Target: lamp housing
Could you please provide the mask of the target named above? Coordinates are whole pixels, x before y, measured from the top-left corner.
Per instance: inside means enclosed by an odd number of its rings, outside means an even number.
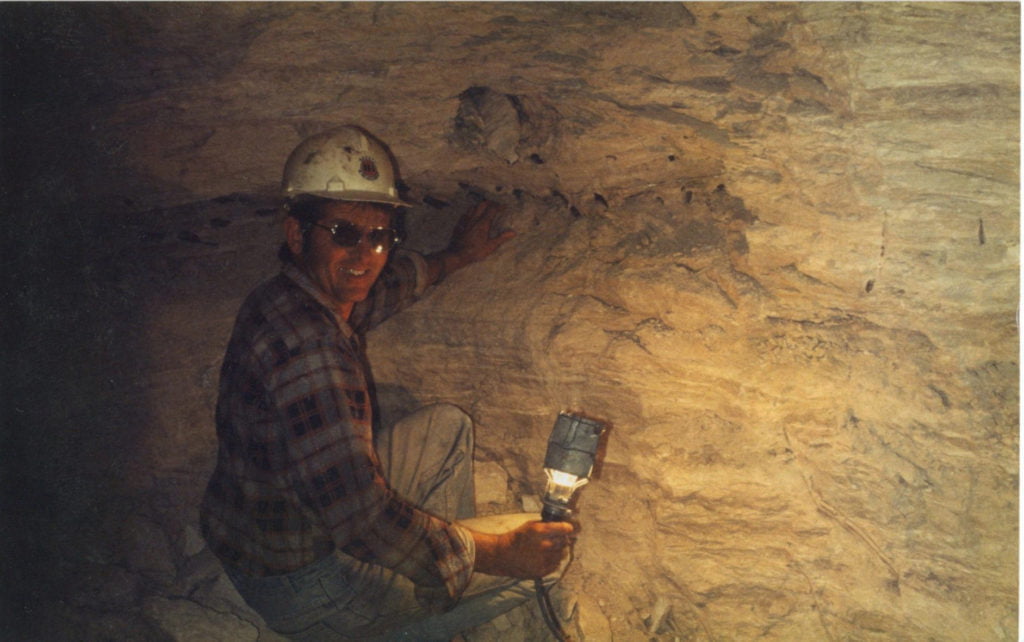
[[[542,521],[567,521],[573,514],[573,502],[576,491],[587,483],[593,468],[601,434],[606,427],[603,423],[581,415],[563,412],[557,418],[548,442],[544,465],[547,482],[543,500]]]

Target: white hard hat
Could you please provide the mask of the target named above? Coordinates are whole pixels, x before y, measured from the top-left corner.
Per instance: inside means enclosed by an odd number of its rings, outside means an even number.
[[[344,126],[306,139],[295,148],[285,164],[282,187],[285,197],[307,194],[335,200],[379,203],[397,206],[411,206],[399,197],[396,184],[397,168],[387,148],[377,139],[360,127]]]

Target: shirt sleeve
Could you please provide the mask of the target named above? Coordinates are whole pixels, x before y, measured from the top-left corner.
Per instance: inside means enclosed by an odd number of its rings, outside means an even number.
[[[371,329],[417,300],[427,288],[427,267],[425,258],[416,252],[402,251],[393,255],[373,287],[368,297],[354,307],[349,320],[350,325],[359,333],[364,333]]]
[[[285,359],[278,363],[270,392],[276,405],[283,414],[289,478],[314,521],[321,523],[337,547],[349,554],[388,567],[410,578],[417,586],[417,597],[425,607],[441,611],[454,605],[465,588],[472,573],[475,551],[470,533],[424,512],[397,495],[389,486],[372,443],[372,410],[355,349],[340,333],[312,338],[289,350]]]

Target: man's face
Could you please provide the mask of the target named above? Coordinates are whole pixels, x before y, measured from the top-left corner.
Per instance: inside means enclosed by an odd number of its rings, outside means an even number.
[[[301,246],[300,264],[322,292],[337,303],[339,308],[346,317],[354,304],[366,298],[388,259],[388,252],[376,252],[366,237],[353,247],[342,247],[335,243],[328,228],[340,221],[346,221],[359,227],[363,232],[380,227],[391,227],[391,216],[389,210],[372,204],[336,201],[323,206],[324,217],[308,230],[307,239]],[[296,252],[296,246],[292,244],[292,251]]]

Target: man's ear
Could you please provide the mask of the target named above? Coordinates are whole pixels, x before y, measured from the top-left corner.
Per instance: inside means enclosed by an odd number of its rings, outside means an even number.
[[[285,236],[285,241],[290,251],[297,257],[302,257],[304,242],[304,235],[301,223],[295,217],[289,216],[284,219],[283,225]]]

